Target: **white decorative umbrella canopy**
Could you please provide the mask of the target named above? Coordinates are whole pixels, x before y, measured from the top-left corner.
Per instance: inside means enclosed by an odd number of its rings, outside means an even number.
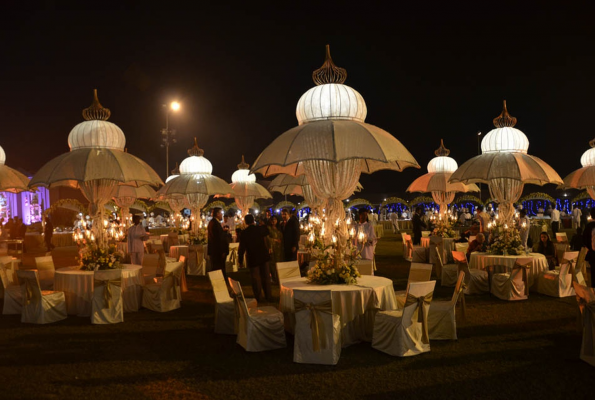
[[[212,175],[212,165],[209,160],[203,157],[204,151],[198,147],[197,142],[195,138],[193,147],[187,151],[189,156],[183,160],[179,167],[180,171],[180,175],[166,183],[157,193],[157,199],[162,200],[178,199],[173,201],[184,201],[179,200],[182,194],[187,200],[187,205],[191,210],[197,222],[200,218],[200,211],[206,204],[210,195],[218,195],[226,197],[230,197],[233,193],[228,183],[222,179]],[[193,228],[198,231],[198,223],[194,223]]]
[[[59,156],[44,165],[34,176],[29,183],[29,187],[42,186],[46,187],[65,186],[80,188],[83,194],[89,201],[89,213],[95,221],[99,218],[103,219],[103,205],[113,198],[118,185],[140,186],[145,185],[163,185],[162,181],[155,171],[140,159],[124,151],[126,141],[123,131],[116,125],[107,121],[111,114],[109,109],[103,107],[99,102],[95,89],[93,102],[91,106],[82,111],[85,121],[75,126],[69,134],[68,141],[70,148],[70,152]],[[103,222],[93,224],[98,230],[98,237],[100,245],[105,245],[105,239],[102,231]]]
[[[583,167],[574,171],[565,177],[561,186],[561,188],[565,188],[586,189],[591,198],[595,200],[595,139],[589,142],[591,148],[584,152],[580,160]]]
[[[459,182],[453,183],[448,182],[453,172],[457,171],[458,165],[454,158],[449,157],[450,151],[445,147],[442,138],[440,146],[435,152],[436,157],[429,161],[427,168],[429,173],[423,175],[415,180],[407,189],[408,192],[431,192],[434,200],[440,207],[440,213],[446,213],[448,204],[454,200],[455,193],[460,192],[480,191],[476,184],[467,185]]]
[[[121,215],[121,221],[125,222],[129,212],[130,207],[134,204],[136,200],[141,198],[148,199],[155,197],[156,193],[154,189],[147,185],[137,187],[120,185],[116,189],[113,199],[117,206],[120,207]]]
[[[399,171],[411,166],[419,168],[418,163],[405,147],[392,135],[378,127],[364,123],[367,109],[363,98],[358,92],[344,84],[347,74],[345,70],[334,65],[327,45],[325,61],[321,68],[313,72],[313,80],[317,86],[306,92],[299,101],[296,112],[299,125],[286,132],[273,141],[258,157],[252,170],[267,176],[283,173],[295,176],[305,174],[315,195],[327,202],[327,222],[329,227],[326,231],[329,236],[335,231],[335,221],[340,220],[338,235],[341,242],[347,239],[347,232],[342,202],[354,192],[362,172],[371,173],[385,168]]]
[[[496,128],[489,132],[481,142],[482,154],[470,159],[458,168],[452,175],[449,182],[453,183],[458,182],[466,183],[481,182],[488,183],[491,195],[499,204],[499,212],[501,221],[510,222],[514,215],[514,204],[520,197],[526,183],[542,185],[548,183],[561,184],[563,179],[547,164],[539,158],[527,154],[529,142],[524,133],[513,127],[516,125],[517,119],[509,115],[504,101],[503,112],[493,121]]]
[[[271,194],[261,185],[256,182],[256,178],[254,174],[250,174],[249,165],[244,160],[244,156],[242,156],[242,162],[238,166],[238,170],[232,174],[232,182],[230,185],[234,195],[235,202],[242,212],[242,216],[246,215],[254,204],[254,200],[258,198],[272,198]]]
[[[28,186],[29,182],[29,178],[23,174],[5,165],[6,155],[2,147],[0,147],[0,192],[6,192],[17,193],[29,190]]]

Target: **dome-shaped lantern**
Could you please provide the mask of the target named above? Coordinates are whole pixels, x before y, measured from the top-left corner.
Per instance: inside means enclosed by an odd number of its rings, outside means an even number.
[[[171,171],[171,175],[167,177],[165,183],[166,183],[179,176],[180,174],[178,163],[176,161],[176,167]]]
[[[90,107],[84,109],[82,114],[86,121],[78,124],[71,131],[68,138],[68,143],[71,151],[82,148],[104,148],[120,150],[124,150],[126,142],[125,136],[122,130],[116,125],[107,121],[111,114],[109,109],[103,107],[99,102],[97,95],[97,89],[95,89],[93,102]]]
[[[428,172],[433,173],[443,172],[450,173],[454,172],[458,167],[457,162],[452,158],[447,156],[450,154],[450,150],[446,149],[444,145],[442,138],[441,143],[439,148],[435,152],[436,157],[429,161],[428,166],[427,165]]]
[[[5,152],[1,146],[0,147],[0,165],[4,165],[6,160],[6,156]]]
[[[212,165],[209,160],[203,157],[204,151],[198,147],[196,138],[194,138],[194,145],[188,152],[189,157],[183,160],[179,167],[180,174],[183,175],[195,175],[193,174],[211,175],[213,169]]]
[[[589,142],[591,148],[582,154],[580,161],[583,167],[591,166],[595,166],[595,139]]]
[[[506,107],[506,102],[504,99],[503,109],[501,114],[492,121],[497,128],[492,130],[483,138],[481,145],[482,153],[503,152],[514,152],[527,153],[529,145],[528,139],[524,133],[514,127],[517,121],[515,117],[510,116]]]
[[[256,178],[254,174],[250,174],[249,169],[250,165],[246,163],[245,164],[244,155],[242,155],[242,162],[238,166],[238,170],[232,174],[232,183],[251,183],[256,182]]]

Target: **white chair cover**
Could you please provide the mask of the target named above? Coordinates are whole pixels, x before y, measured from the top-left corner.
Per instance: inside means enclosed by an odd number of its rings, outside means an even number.
[[[426,282],[430,280],[433,266],[432,264],[422,263],[413,263],[412,261],[408,278],[408,284],[412,282]],[[395,291],[398,309],[402,309],[405,303],[407,295],[407,291]]]
[[[215,270],[208,273],[213,290],[216,302],[215,311],[215,333],[226,334],[237,334],[239,318],[239,310],[236,310],[235,302],[229,295],[228,289],[221,270]],[[249,308],[257,307],[257,303],[255,299],[251,298],[246,298],[246,301]]]
[[[21,287],[21,292],[23,301],[23,305],[21,317],[21,322],[26,323],[34,323],[41,324],[50,323],[66,319],[67,315],[64,292],[48,291],[42,291],[39,284],[38,275],[36,270],[18,270],[17,274]]]
[[[559,243],[568,243],[568,241],[567,234],[564,232],[557,232],[556,235],[556,241]]]
[[[296,279],[301,277],[298,261],[290,261],[288,262],[277,262],[276,265],[279,282],[282,284],[285,281]]]
[[[374,274],[374,265],[373,260],[367,260],[361,259],[356,262],[356,266],[358,270],[361,275],[369,275],[373,276]]]
[[[0,263],[0,278],[2,282],[4,297],[3,310],[3,314],[8,315],[20,315],[22,312],[22,296],[21,289],[19,285],[13,285],[9,280],[7,275],[7,271],[4,265]]]
[[[455,243],[455,247],[456,251],[462,252],[462,253],[466,254],[467,251],[469,246],[469,243]]]
[[[102,270],[94,272],[94,289],[92,301],[91,323],[95,324],[110,324],[124,322],[123,313],[122,282],[122,272],[119,268],[113,270]]]
[[[453,251],[452,253],[454,261],[457,263],[458,271],[463,271],[465,274],[465,282],[466,288],[463,293],[470,295],[473,294],[479,294],[488,293],[490,289],[487,271],[476,269],[470,270],[468,264],[465,254],[459,251]]]
[[[576,295],[572,283],[572,275],[574,262],[571,260],[564,260],[559,270],[545,271],[539,274],[534,285],[530,288],[539,293],[554,297],[567,297]]]
[[[275,308],[268,306],[249,309],[246,302],[239,282],[229,278],[228,279],[238,302],[240,313],[240,320],[237,341],[246,351],[254,352],[277,349],[286,347],[286,343],[283,314]]]
[[[436,281],[427,282],[413,282],[408,285],[406,302],[403,310],[389,311],[379,311],[376,315],[373,334],[372,347],[391,355],[403,357],[415,355],[430,351],[430,346],[427,319]]]
[[[199,276],[204,276],[206,269],[206,263],[204,255],[204,245],[189,245],[188,275]],[[193,262],[189,262],[192,260],[189,258],[192,258]],[[194,263],[194,258],[196,259]]]
[[[340,315],[333,314],[331,290],[314,291],[297,289],[293,291],[295,308],[295,319],[294,362],[299,363],[337,365],[341,352],[341,330]]]
[[[437,270],[437,274],[439,269],[441,272],[441,286],[450,287],[455,286],[457,283],[458,272],[458,268],[456,264],[448,264],[444,265],[442,259],[440,248],[436,246],[436,257],[439,267]]]
[[[19,260],[11,256],[0,256],[0,264],[4,265],[9,283],[11,285],[18,285],[18,281],[16,277],[16,271],[18,267]]]
[[[497,273],[492,275],[491,284],[491,293],[495,296],[503,300],[513,301],[522,300],[527,300],[529,295],[528,274],[528,270],[533,262],[533,258],[517,258],[511,272],[509,273]]]
[[[456,323],[456,317],[455,312],[458,299],[461,298],[461,302],[463,309],[463,316],[465,311],[464,291],[464,273],[462,270],[458,276],[454,292],[451,301],[432,301],[428,316],[428,330],[430,340],[457,340]]]
[[[582,327],[583,333],[580,358],[591,365],[595,367],[595,293],[592,288],[589,288],[583,285],[580,285],[574,282],[574,288],[577,295],[577,300],[582,317]]]
[[[183,262],[168,263],[166,267],[165,276],[162,278],[155,278],[156,282],[147,284],[143,291],[142,306],[151,310],[158,312],[168,312],[180,308],[181,296],[181,290],[180,286],[182,273],[184,266]]]
[[[42,257],[35,257],[35,262],[38,273],[38,277],[40,285],[43,290],[51,290],[53,289],[55,269],[53,260],[52,256],[46,256]]]

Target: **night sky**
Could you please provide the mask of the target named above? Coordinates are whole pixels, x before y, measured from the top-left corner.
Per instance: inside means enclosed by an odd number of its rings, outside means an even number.
[[[90,105],[94,87],[98,89],[100,102],[112,112],[110,120],[124,130],[128,151],[149,163],[163,178],[165,174],[165,150],[160,147],[160,129],[166,125],[162,104],[178,99],[183,109],[170,117],[170,127],[177,130],[178,143],[170,149],[170,168],[183,159],[195,136],[218,176],[229,181],[243,153],[250,164],[273,139],[296,125],[295,108],[299,97],[313,85],[310,74],[324,62],[324,46],[329,43],[335,64],[348,70],[347,84],[363,94],[368,110],[367,122],[385,129],[399,139],[422,165],[422,170],[408,169],[401,173],[386,171],[362,177],[363,196],[372,199],[394,195],[410,197],[404,189],[425,170],[442,137],[459,165],[477,154],[477,130],[485,134],[493,128],[492,119],[500,113],[503,99],[530,142],[529,153],[547,162],[563,177],[580,166],[579,158],[595,135],[592,127],[595,85],[595,30],[593,5],[543,7],[544,1],[507,7],[502,2],[480,2],[483,6],[454,7],[451,1],[414,7],[405,2],[387,2],[385,7],[366,2],[339,5],[321,2],[316,7],[266,7],[252,1],[248,7],[210,5],[224,2],[161,2],[155,7],[139,1],[111,7],[107,1],[92,7],[68,7],[47,2],[37,8],[17,8],[20,2],[4,1],[0,21],[0,111],[2,118],[0,145],[6,150],[8,166],[34,172],[47,162],[68,150],[67,139],[70,129],[83,120],[81,110]],[[529,191],[543,190],[559,196],[552,184],[544,187],[528,186]]]

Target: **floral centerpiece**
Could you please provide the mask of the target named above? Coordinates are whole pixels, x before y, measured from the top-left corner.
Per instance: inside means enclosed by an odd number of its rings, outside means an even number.
[[[433,229],[432,234],[434,236],[439,236],[445,238],[452,238],[456,237],[456,234],[454,230],[448,221],[443,221],[442,219],[438,219],[436,222],[435,228]]]
[[[105,248],[101,248],[94,242],[90,241],[86,241],[79,249],[79,261],[81,270],[92,271],[112,269],[117,269],[121,268],[122,255],[117,251],[116,246],[112,244]]]
[[[489,252],[493,254],[502,255],[519,255],[524,253],[525,251],[518,229],[514,226],[510,227],[502,224],[498,222],[494,222],[491,226],[490,235],[493,235],[494,239],[489,246]]]
[[[189,240],[189,244],[194,245],[202,245],[206,244],[208,240],[208,236],[207,229],[202,227],[198,229],[196,233],[194,232],[190,232],[188,242]]]

